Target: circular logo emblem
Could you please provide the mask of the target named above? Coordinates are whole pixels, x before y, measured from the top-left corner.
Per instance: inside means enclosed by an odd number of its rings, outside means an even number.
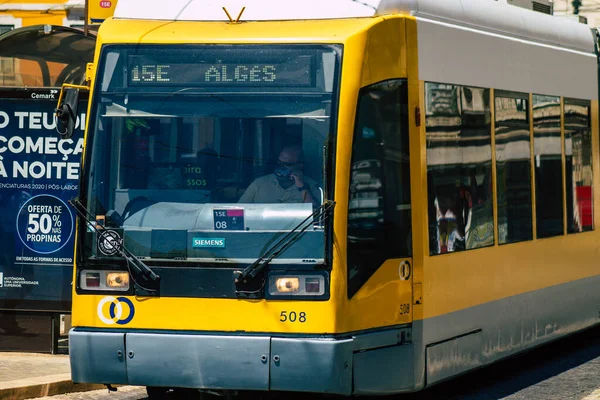
[[[409,279],[411,275],[411,266],[409,262],[408,261],[404,261],[400,263],[399,268],[399,279],[405,281]]]
[[[118,232],[111,230],[104,230],[99,233],[98,242],[98,248],[103,254],[108,256],[112,256],[118,253],[122,243],[122,239]]]
[[[104,323],[108,325],[116,324],[123,325],[128,324],[134,318],[135,310],[133,303],[125,297],[118,297],[106,296],[99,302],[97,311],[99,319]],[[123,305],[124,303],[127,309],[124,309]]]
[[[66,203],[58,197],[50,195],[40,195],[30,198],[23,203],[18,212],[16,220],[16,229],[19,237],[24,246],[30,250],[40,254],[50,254],[58,251],[70,242],[72,236],[74,223],[72,215]]]

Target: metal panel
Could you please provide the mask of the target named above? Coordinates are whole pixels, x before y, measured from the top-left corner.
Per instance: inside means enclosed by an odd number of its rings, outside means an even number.
[[[69,334],[70,359],[72,380],[76,383],[95,383],[118,384],[127,384],[127,376],[125,356],[124,333],[87,332],[71,330]]]
[[[271,377],[270,389],[284,391],[315,392],[350,395],[352,390],[352,354],[353,344],[351,339],[344,340],[295,339],[273,338],[271,344]]]
[[[138,190],[120,189],[117,194],[121,205],[126,204],[131,199],[142,196],[149,199],[143,212],[136,212],[127,219],[125,228],[137,228],[152,229],[156,225],[149,221],[160,220],[162,229],[179,230],[196,230],[214,233],[214,210],[231,209],[243,211],[245,228],[251,232],[270,231],[285,231],[291,229],[305,220],[312,212],[312,205],[308,203],[265,204],[211,203],[204,203],[196,197],[188,195],[187,198],[178,193],[165,193],[160,190]],[[165,196],[176,196],[179,202],[168,202]],[[193,204],[184,203],[185,200],[198,202]],[[193,191],[182,191],[180,192],[196,194]]]
[[[457,84],[587,99],[597,99],[597,76],[593,34],[588,26],[514,6],[500,1],[462,0],[383,0],[378,8],[378,15],[400,12],[410,13],[418,18],[419,79],[433,82]],[[564,79],[564,71],[569,71],[570,75],[582,79]]]
[[[510,297],[440,316],[413,323],[413,341],[420,340],[427,345],[460,335],[466,332],[482,329],[476,342],[481,342],[481,360],[484,365],[594,325],[598,324],[598,310],[600,306],[600,298],[596,289],[600,284],[600,275]],[[446,366],[433,366],[429,363],[431,358],[439,355],[439,349],[428,347],[427,352],[427,370],[435,376]],[[471,360],[474,350],[461,344],[455,349],[464,353],[465,361],[461,361],[464,367],[479,365]],[[428,375],[427,384],[432,383]],[[415,354],[420,353],[415,346]],[[415,360],[419,363],[419,355]],[[422,335],[417,333],[422,329]]]
[[[508,38],[504,36],[487,34],[431,20],[418,19],[419,65],[419,79],[432,82],[457,84],[541,94],[571,97],[581,99],[597,99],[597,57],[592,53],[587,54]],[[564,79],[564,71],[569,71],[569,75],[580,79]]]
[[[128,333],[126,337],[127,347],[127,369],[130,385],[220,389],[257,390],[269,390],[269,361],[270,337],[248,337],[196,335],[153,334],[139,333]]]
[[[481,330],[473,333],[469,334],[427,347],[426,354],[427,384],[431,384],[445,379],[451,376],[464,372],[482,365],[482,337]]]
[[[400,12],[409,13],[418,17],[454,24],[495,34],[505,35],[509,37],[534,41],[564,48],[592,53],[594,52],[594,43],[590,28],[582,24],[514,6],[502,1],[460,0],[382,0],[378,8],[377,15],[387,14]],[[451,47],[461,47],[460,42],[454,42]],[[432,41],[445,38],[431,37]],[[472,44],[468,43],[463,47],[468,47]],[[419,36],[419,45],[422,43]]]
[[[354,379],[354,394],[390,394],[413,389],[415,385],[413,351],[413,344],[406,344],[408,345],[395,346],[358,353],[354,355],[353,365]]]
[[[377,332],[372,332],[365,334],[360,334],[353,337],[353,350],[356,352],[363,350],[369,350],[384,347],[394,346],[411,340],[411,327],[408,326],[401,329],[396,329]]]

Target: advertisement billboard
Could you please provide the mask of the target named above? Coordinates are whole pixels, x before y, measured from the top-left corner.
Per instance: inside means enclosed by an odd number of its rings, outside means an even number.
[[[59,89],[25,89],[21,90],[1,90],[0,105],[0,244],[0,309],[23,310],[70,311],[75,222],[75,212],[67,201],[77,196],[81,155],[83,150],[83,133],[87,100],[81,102],[77,128],[73,139],[61,140],[55,129],[54,110],[59,93]]]

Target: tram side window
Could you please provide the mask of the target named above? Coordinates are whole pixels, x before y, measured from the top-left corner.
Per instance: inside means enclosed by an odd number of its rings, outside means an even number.
[[[533,239],[532,224],[530,135],[529,119],[528,96],[508,93],[498,95],[497,91],[495,98],[495,127],[496,167],[498,226],[498,240],[500,244],[511,243]]]
[[[590,102],[565,99],[564,111],[566,170],[567,216],[567,229],[569,233],[583,232],[593,230],[592,152],[590,122]]]
[[[542,238],[563,235],[563,215],[562,162],[561,129],[560,125],[561,115],[560,98],[540,95],[533,95],[534,153],[535,186],[536,200],[536,234],[538,238]]]
[[[352,297],[388,258],[410,257],[412,253],[411,233],[409,156],[407,102],[407,83],[401,79],[375,84],[360,91],[352,154],[349,193],[348,228],[348,298]]]
[[[428,181],[430,252],[433,255],[494,245],[494,240],[491,153],[490,111],[489,106],[490,95],[488,89],[435,83],[425,83],[426,107],[426,129]]]

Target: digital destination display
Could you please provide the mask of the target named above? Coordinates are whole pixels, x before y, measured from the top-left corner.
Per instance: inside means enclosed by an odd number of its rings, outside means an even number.
[[[221,59],[210,62],[202,60],[195,63],[183,62],[176,60],[157,60],[146,56],[130,55],[129,59],[128,84],[132,86],[226,86],[234,87],[253,86],[275,87],[282,86],[313,86],[315,81],[312,65],[312,57],[308,55],[280,56],[281,60],[270,62],[256,58],[256,60],[239,62],[232,60]]]

